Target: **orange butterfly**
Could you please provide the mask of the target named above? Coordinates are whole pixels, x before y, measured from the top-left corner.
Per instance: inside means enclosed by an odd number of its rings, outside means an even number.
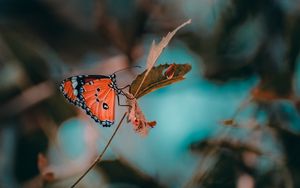
[[[126,105],[120,105],[119,100],[119,94],[123,95],[127,97],[122,90],[128,86],[122,88],[118,88],[116,82],[116,76],[114,72],[113,74],[108,76],[102,75],[88,75],[74,76],[66,79],[60,84],[60,89],[63,94],[68,100],[70,102],[84,109],[88,115],[92,117],[95,121],[99,123],[105,127],[110,127],[114,123],[115,115],[115,96],[117,96],[119,106],[128,106]]]

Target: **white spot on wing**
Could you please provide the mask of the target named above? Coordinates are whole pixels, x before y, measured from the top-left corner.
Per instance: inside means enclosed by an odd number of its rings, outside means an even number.
[[[73,93],[76,97],[78,95],[78,91],[75,89],[74,88]]]
[[[78,83],[76,80],[72,80],[72,87],[75,89],[77,87]]]

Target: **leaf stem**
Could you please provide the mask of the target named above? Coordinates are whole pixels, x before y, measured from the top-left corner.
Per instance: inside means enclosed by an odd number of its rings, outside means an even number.
[[[121,126],[123,121],[125,118],[127,114],[127,112],[125,112],[120,121],[118,125],[114,131],[108,142],[105,147],[95,160],[91,165],[77,180],[71,187],[72,188],[74,188],[85,176],[97,163],[101,161],[102,158],[112,141],[117,132]]]

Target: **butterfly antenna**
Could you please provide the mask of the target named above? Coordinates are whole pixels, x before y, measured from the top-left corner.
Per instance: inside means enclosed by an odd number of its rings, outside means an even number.
[[[119,70],[114,72],[113,74],[126,70],[133,68],[143,68],[141,66],[135,65],[137,66],[133,66],[122,69]]]

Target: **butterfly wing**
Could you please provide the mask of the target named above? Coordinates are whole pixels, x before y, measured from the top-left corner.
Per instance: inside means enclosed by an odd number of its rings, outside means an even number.
[[[115,114],[115,91],[112,87],[108,86],[112,84],[112,82],[110,78],[101,78],[103,79],[99,79],[91,80],[88,84],[84,84],[80,92],[80,99],[83,103],[84,104],[83,108],[86,110],[87,114],[91,116],[94,120],[102,125],[107,127],[111,126],[114,122]]]
[[[88,115],[90,115],[94,120],[102,125],[107,127],[111,126],[114,122],[114,118],[115,116],[114,112],[115,108],[115,90],[109,85],[113,85],[112,81],[109,76],[95,75],[83,75],[81,76],[77,76],[71,77],[65,80],[61,84],[60,89],[64,95],[68,100],[70,102],[84,109]]]
[[[79,93],[80,89],[84,83],[83,82],[82,78],[84,77],[82,76],[76,76],[68,78],[61,82],[60,89],[63,94],[67,99],[69,102],[74,104],[78,106],[82,106],[82,104],[80,100],[79,99]]]

